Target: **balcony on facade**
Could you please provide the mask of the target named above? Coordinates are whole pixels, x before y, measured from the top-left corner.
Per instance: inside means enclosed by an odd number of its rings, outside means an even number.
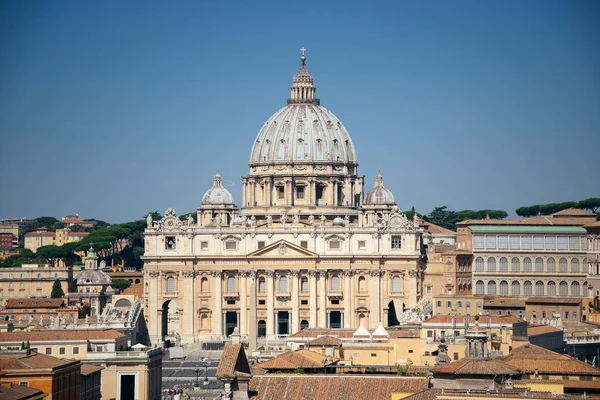
[[[223,293],[223,297],[227,300],[235,300],[239,299],[239,292],[235,291],[227,291]]]
[[[163,297],[168,298],[174,298],[179,296],[178,292],[176,291],[168,291],[170,292],[165,292],[163,293]]]

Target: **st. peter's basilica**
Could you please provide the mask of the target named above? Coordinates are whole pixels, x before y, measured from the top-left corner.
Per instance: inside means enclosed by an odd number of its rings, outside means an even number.
[[[265,122],[255,139],[250,153],[249,174],[242,178],[243,191],[240,210],[217,172],[213,185],[205,194],[197,211],[197,219],[180,220],[173,209],[168,209],[160,222],[148,218],[145,234],[145,313],[151,340],[154,344],[175,333],[186,343],[220,339],[230,335],[236,327],[244,339],[250,335],[269,338],[291,334],[306,328],[358,328],[361,323],[370,328],[397,324],[396,315],[420,300],[422,293],[422,231],[417,220],[408,220],[396,205],[393,194],[385,188],[382,175],[378,173],[373,187],[364,195],[364,176],[359,175],[356,151],[346,128],[334,114],[320,105],[313,79],[306,69],[306,57],[302,54],[300,72],[294,77],[287,105],[276,112]]]

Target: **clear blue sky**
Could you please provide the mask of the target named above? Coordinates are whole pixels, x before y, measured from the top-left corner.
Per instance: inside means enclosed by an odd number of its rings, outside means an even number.
[[[140,218],[148,211],[173,207],[180,213],[195,211],[218,169],[241,205],[241,176],[246,174],[251,145],[262,124],[287,101],[292,76],[299,70],[299,47],[307,47],[308,69],[315,79],[322,105],[331,110],[346,124],[356,146],[360,168],[370,187],[379,168],[401,207],[427,213],[435,206],[445,205],[452,209],[503,209],[511,213],[519,206],[600,196],[600,1],[460,1],[368,2],[328,1],[274,2],[209,0],[184,2],[118,1],[6,1],[0,1],[0,169],[1,177],[0,216],[62,216],[74,212],[115,223]]]

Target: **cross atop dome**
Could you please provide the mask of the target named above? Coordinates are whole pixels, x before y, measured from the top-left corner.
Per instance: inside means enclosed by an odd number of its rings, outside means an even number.
[[[306,58],[305,53],[307,49],[303,46],[300,50],[302,54],[300,58],[302,64],[299,72],[293,79],[293,83],[290,89],[291,91],[290,100],[289,98],[287,104],[295,104],[310,103],[319,105],[320,101],[315,98],[316,90],[313,78],[308,72],[306,68]]]

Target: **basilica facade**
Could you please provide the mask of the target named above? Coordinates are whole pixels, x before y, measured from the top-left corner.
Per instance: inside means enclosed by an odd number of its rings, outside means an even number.
[[[161,220],[155,221],[148,217],[145,238],[145,314],[152,344],[176,336],[184,343],[226,338],[237,328],[242,337],[273,337],[291,334],[306,328],[358,328],[361,324],[374,329],[381,321],[386,327],[397,323],[396,315],[413,306],[421,299],[423,278],[422,231],[417,219],[409,220],[396,205],[394,196],[384,185],[383,176],[378,172],[373,187],[364,195],[365,178],[359,174],[356,152],[349,134],[339,119],[319,104],[313,78],[306,69],[306,57],[302,54],[300,71],[294,78],[287,104],[266,121],[254,141],[250,155],[249,174],[242,178],[243,192],[240,210],[217,172],[213,185],[203,196],[196,218],[181,220],[173,209],[168,209]]]

